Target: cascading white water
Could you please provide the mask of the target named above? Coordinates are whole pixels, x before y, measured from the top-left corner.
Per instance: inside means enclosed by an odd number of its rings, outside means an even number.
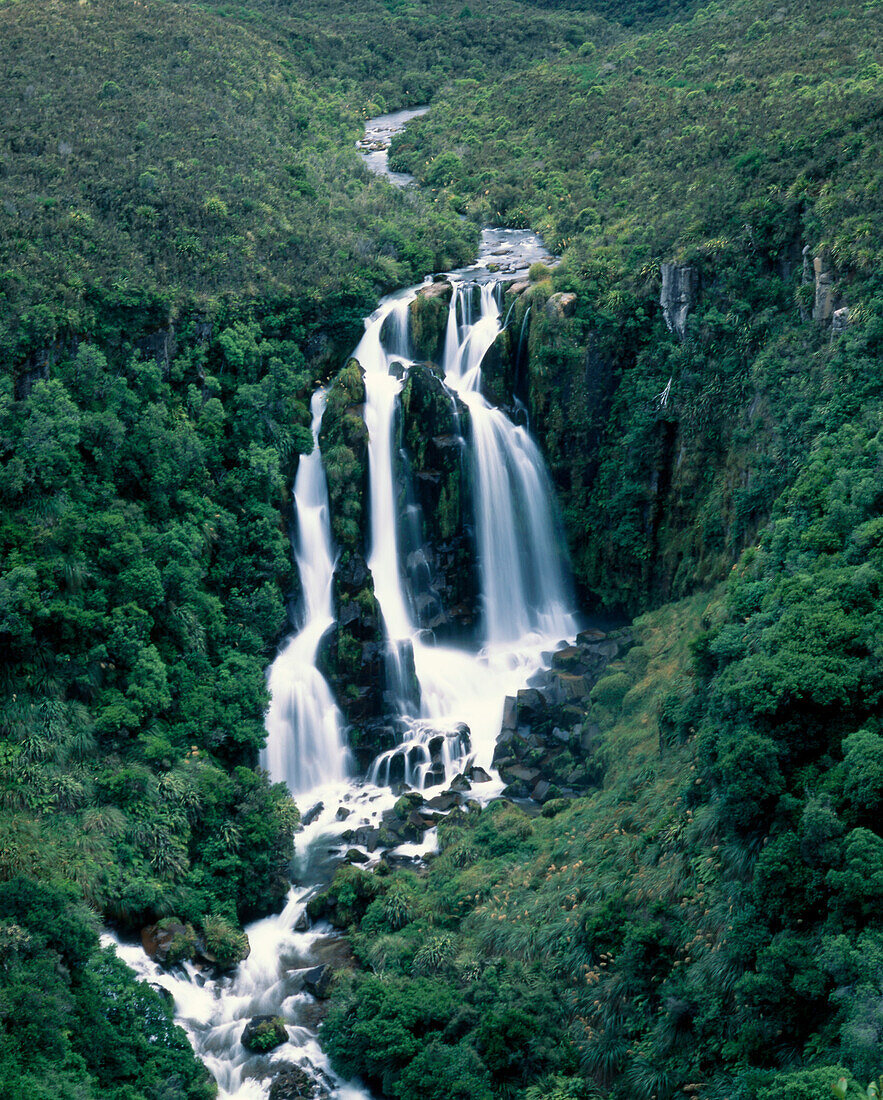
[[[363,368],[366,388],[365,418],[369,437],[370,545],[368,564],[373,576],[375,592],[390,641],[396,643],[410,638],[416,630],[401,579],[393,453],[393,436],[398,396],[402,387],[403,375],[397,376],[391,369],[395,362],[407,367],[410,363],[408,333],[409,304],[417,292],[413,290],[386,300],[367,321],[365,334],[353,354]]]
[[[575,634],[576,624],[570,612],[565,574],[558,542],[552,492],[539,450],[524,429],[515,426],[502,411],[491,406],[480,393],[482,361],[501,330],[495,282],[471,283],[457,281],[454,288],[447,324],[443,359],[447,386],[470,408],[485,646],[479,653],[433,645],[415,623],[400,563],[394,459],[394,418],[402,377],[412,361],[408,335],[409,308],[417,287],[385,301],[366,323],[366,332],[354,355],[365,371],[371,502],[371,549],[369,564],[391,646],[391,678],[402,677],[394,662],[401,657],[401,643],[410,640],[420,692],[420,709],[408,719],[408,734],[401,745],[379,756],[370,773],[371,782],[386,783],[394,776],[412,785],[425,786],[432,771],[428,746],[441,729],[453,734],[464,721],[470,728],[472,754],[485,768],[490,766],[505,696],[517,690],[538,666],[541,650]],[[465,745],[454,736],[445,742],[445,776],[464,763],[462,749],[451,752],[450,745]],[[401,711],[408,718],[408,700],[400,689]]]
[[[298,531],[295,554],[303,591],[300,630],[281,651],[268,673],[272,701],[267,716],[268,743],[261,763],[297,795],[309,794],[317,816],[296,841],[301,862],[327,857],[330,846],[367,846],[359,838],[360,827],[377,832],[396,796],[371,784],[402,780],[418,788],[439,780],[432,770],[440,762],[445,779],[462,769],[469,755],[489,770],[506,695],[513,695],[542,664],[542,652],[576,631],[567,607],[566,582],[557,549],[551,491],[538,450],[527,433],[487,403],[480,393],[481,362],[501,328],[493,284],[456,284],[443,359],[449,387],[470,409],[486,643],[478,652],[434,645],[417,627],[400,564],[393,434],[403,372],[410,366],[408,311],[417,287],[386,300],[369,320],[355,355],[366,372],[366,420],[369,430],[371,571],[395,663],[410,642],[421,700],[400,700],[408,732],[403,745],[377,759],[367,784],[349,780],[342,717],[315,663],[320,640],[333,621],[332,581],[335,557],[329,527],[327,490],[317,441],[325,394],[315,394],[312,405],[314,452],[301,458],[293,491]],[[231,977],[212,980],[194,971],[167,973],[146,957],[140,947],[114,941],[120,955],[144,978],[167,988],[174,995],[177,1018],[220,1086],[221,1100],[266,1100],[271,1075],[292,1062],[324,1081],[336,1100],[370,1100],[363,1091],[334,1076],[318,1043],[311,996],[301,990],[299,972],[324,960],[329,930],[308,927],[304,912],[312,886],[293,888],[284,911],[247,928],[252,952]],[[279,1015],[286,1023],[288,1041],[268,1055],[252,1055],[239,1043],[247,1020],[257,1014]],[[538,239],[526,234],[521,267],[543,257]],[[417,856],[433,849],[436,837],[428,833],[424,844],[400,845],[399,854]],[[507,233],[487,230],[484,254],[496,253]],[[494,780],[481,788],[486,797],[499,791],[503,784]],[[321,883],[331,876],[327,867],[307,879]]]
[[[552,490],[539,449],[524,428],[516,426],[501,410],[491,406],[480,392],[482,360],[500,332],[500,311],[496,299],[494,282],[481,285],[479,318],[465,332],[448,329],[447,340],[457,339],[457,347],[445,346],[446,380],[470,410],[476,515],[485,640],[489,647],[512,645],[531,633],[558,639],[570,636],[575,630],[557,533]],[[450,311],[474,292],[471,285],[456,285]]]
[[[335,560],[331,536],[327,486],[317,439],[325,406],[325,390],[316,391],[311,401],[313,452],[300,458],[293,491],[297,530],[295,556],[302,587],[302,629],[288,641],[269,669],[268,684],[272,700],[266,717],[267,741],[261,762],[274,781],[284,781],[295,796],[343,780],[348,770],[349,756],[343,734],[343,721],[327,683],[315,665],[321,638],[334,621],[332,583]]]

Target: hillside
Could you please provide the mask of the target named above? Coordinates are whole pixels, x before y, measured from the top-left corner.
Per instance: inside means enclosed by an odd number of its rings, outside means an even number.
[[[847,419],[875,391],[881,308],[880,20],[877,5],[808,3],[788,14],[773,4],[749,0],[733,5],[710,5],[685,21],[641,34],[608,48],[590,41],[574,53],[492,85],[473,83],[442,94],[435,109],[393,144],[392,161],[477,220],[537,226],[565,259],[547,292],[574,292],[577,298],[571,323],[546,323],[543,291],[533,307],[532,360],[523,395],[552,463],[564,506],[576,571],[588,598],[637,608],[723,577],[739,549],[751,541],[779,493],[793,478],[815,434]],[[661,264],[669,262],[689,275],[686,339],[668,335],[660,306]],[[813,324],[815,259],[827,285],[826,325]],[[831,340],[830,311],[845,304],[850,310],[846,333]]]

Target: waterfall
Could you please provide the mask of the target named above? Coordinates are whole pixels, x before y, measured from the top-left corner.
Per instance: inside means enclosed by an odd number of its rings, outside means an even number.
[[[554,506],[554,496],[540,451],[524,427],[516,427],[503,411],[490,405],[481,393],[481,363],[500,330],[500,313],[493,280],[481,285],[479,318],[464,330],[448,328],[444,358],[447,384],[457,391],[471,413],[473,470],[485,640],[489,646],[511,645],[527,635],[536,634],[555,640],[572,635],[576,623],[569,609],[572,603],[561,553],[562,535]],[[472,291],[470,285],[456,287],[450,311]]]
[[[297,632],[287,641],[269,670],[270,703],[262,765],[297,796],[309,825],[297,834],[298,882],[282,912],[248,926],[251,954],[231,976],[201,974],[189,964],[170,973],[146,957],[140,946],[115,943],[117,951],[140,975],[173,993],[177,1018],[220,1086],[220,1100],[267,1100],[272,1076],[289,1064],[299,1065],[337,1100],[370,1100],[364,1091],[333,1074],[316,1034],[315,1002],[302,987],[305,972],[327,960],[331,929],[310,924],[306,908],[312,891],[327,883],[346,849],[358,847],[370,863],[380,857],[367,836],[377,837],[397,797],[388,785],[404,782],[420,789],[445,784],[471,761],[490,771],[506,695],[514,695],[548,659],[544,652],[575,633],[552,489],[539,452],[529,433],[487,402],[481,392],[481,364],[501,329],[497,285],[472,271],[455,272],[442,364],[451,401],[462,401],[471,410],[469,440],[483,616],[481,647],[437,646],[429,631],[420,631],[401,558],[395,440],[399,395],[412,359],[408,311],[419,287],[391,296],[370,316],[355,354],[365,373],[365,417],[369,434],[370,550],[368,561],[389,644],[388,674],[397,704],[396,726],[404,731],[401,744],[377,758],[366,782],[350,779],[343,719],[315,662],[322,637],[334,622],[333,577],[336,557],[330,530],[328,496],[318,441],[326,394],[317,391],[311,404],[314,450],[300,459],[293,490],[296,535],[294,551],[302,589]],[[483,255],[495,257],[503,242],[514,242],[512,275],[547,257],[538,238],[523,231],[484,230]],[[267,1056],[249,1053],[240,1042],[247,1020],[257,1014],[281,1015],[289,1040]],[[420,843],[399,845],[397,855],[422,855],[438,844],[432,831]],[[500,793],[503,783],[494,778],[472,793],[486,798]],[[420,690],[416,697],[405,685],[415,677]]]
[[[297,531],[295,558],[302,585],[301,628],[286,644],[270,668],[268,679],[271,702],[266,718],[267,742],[261,762],[274,780],[284,781],[295,795],[344,780],[350,760],[343,736],[343,721],[327,683],[315,665],[320,640],[334,621],[332,583],[335,560],[331,537],[327,485],[317,438],[325,405],[325,390],[316,391],[311,402],[313,452],[300,458],[293,491]]]
[[[395,419],[399,393],[412,356],[408,333],[409,309],[418,288],[388,298],[366,322],[366,331],[354,355],[364,369],[366,390],[365,418],[369,433],[370,553],[368,561],[389,641],[388,675],[407,731],[401,744],[377,757],[368,778],[378,785],[401,781],[421,788],[449,777],[469,752],[485,767],[490,765],[505,696],[517,690],[539,663],[540,650],[576,633],[552,487],[538,448],[524,427],[518,427],[481,395],[481,364],[501,330],[498,287],[494,281],[468,282],[456,279],[447,321],[443,360],[446,387],[470,408],[472,427],[471,450],[483,616],[483,647],[478,653],[433,644],[431,635],[418,629],[400,553],[395,468]],[[407,691],[410,653],[419,688],[419,704]],[[433,766],[431,748],[440,731],[445,731],[442,774],[437,747]],[[470,731],[469,745],[459,731],[465,722]]]

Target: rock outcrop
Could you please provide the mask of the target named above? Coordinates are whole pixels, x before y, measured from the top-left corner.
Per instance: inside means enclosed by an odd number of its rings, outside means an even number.
[[[449,306],[453,290],[451,283],[445,280],[427,284],[421,287],[409,308],[411,337],[415,358],[436,361],[440,359],[444,341]]]
[[[673,263],[662,263],[661,267],[662,283],[660,301],[665,321],[669,331],[676,332],[682,339],[685,335],[687,317],[696,304],[699,282],[698,270],[691,265],[680,265]]]
[[[542,803],[563,796],[573,796],[599,784],[603,773],[594,757],[594,748],[601,731],[587,719],[589,694],[611,662],[623,654],[633,642],[627,630],[609,634],[592,630],[579,634],[576,645],[566,647],[551,654],[551,668],[537,674],[527,688],[506,699],[502,724],[494,755],[494,765],[507,785],[504,795],[529,798]]]
[[[399,490],[408,503],[400,544],[420,625],[441,633],[462,632],[476,622],[478,606],[477,564],[471,538],[471,493],[464,437],[468,432],[468,409],[444,388],[438,369],[428,363],[417,363],[409,370],[401,394],[401,452],[404,457]]]
[[[836,305],[835,273],[828,253],[824,250],[813,258],[815,293],[812,315],[813,320],[819,322],[826,322],[832,318]]]

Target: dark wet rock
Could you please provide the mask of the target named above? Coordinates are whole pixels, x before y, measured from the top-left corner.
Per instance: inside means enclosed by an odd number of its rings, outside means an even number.
[[[506,703],[502,727],[496,742],[493,763],[506,786],[504,795],[544,803],[568,795],[583,793],[601,782],[603,772],[595,757],[600,735],[599,727],[588,719],[591,690],[606,671],[611,661],[621,657],[633,643],[627,630],[608,633],[588,629],[580,634],[575,645],[564,645],[547,655],[552,668],[543,670],[531,679],[532,686],[519,692],[516,699]]]
[[[346,807],[340,806],[336,813],[336,820],[341,821],[345,820],[351,815],[353,811]]]
[[[240,1041],[245,1048],[256,1053],[265,1053],[288,1041],[288,1036],[284,1021],[279,1016],[262,1015],[253,1017],[245,1026]]]
[[[428,809],[443,813],[445,813],[462,804],[463,800],[463,796],[461,793],[449,790],[428,800],[425,804]]]
[[[324,802],[320,802],[315,805],[302,817],[301,822],[302,826],[307,826],[313,823],[320,816],[324,809]]]
[[[356,844],[365,847],[368,851],[374,853],[380,842],[380,830],[376,828],[368,826],[363,826],[356,830],[354,838]]]
[[[517,709],[515,697],[507,696],[504,701],[502,725],[502,730],[514,730],[517,726]]]
[[[523,716],[527,715],[530,716],[534,715],[546,708],[546,700],[539,690],[530,688],[519,690],[517,694],[516,700],[519,722],[523,721]]]
[[[471,790],[471,785],[467,778],[462,774],[458,774],[452,781],[450,785],[450,790],[456,792],[467,792]]]
[[[318,999],[323,999],[327,996],[334,974],[332,968],[326,964],[322,964],[307,971],[302,975],[303,986],[310,993]]]
[[[486,770],[479,766],[473,765],[466,769],[465,774],[470,781],[478,784],[490,782],[492,778]]]
[[[370,861],[370,857],[359,849],[355,848],[351,848],[346,853],[344,858],[345,862],[352,864],[362,864]]]

